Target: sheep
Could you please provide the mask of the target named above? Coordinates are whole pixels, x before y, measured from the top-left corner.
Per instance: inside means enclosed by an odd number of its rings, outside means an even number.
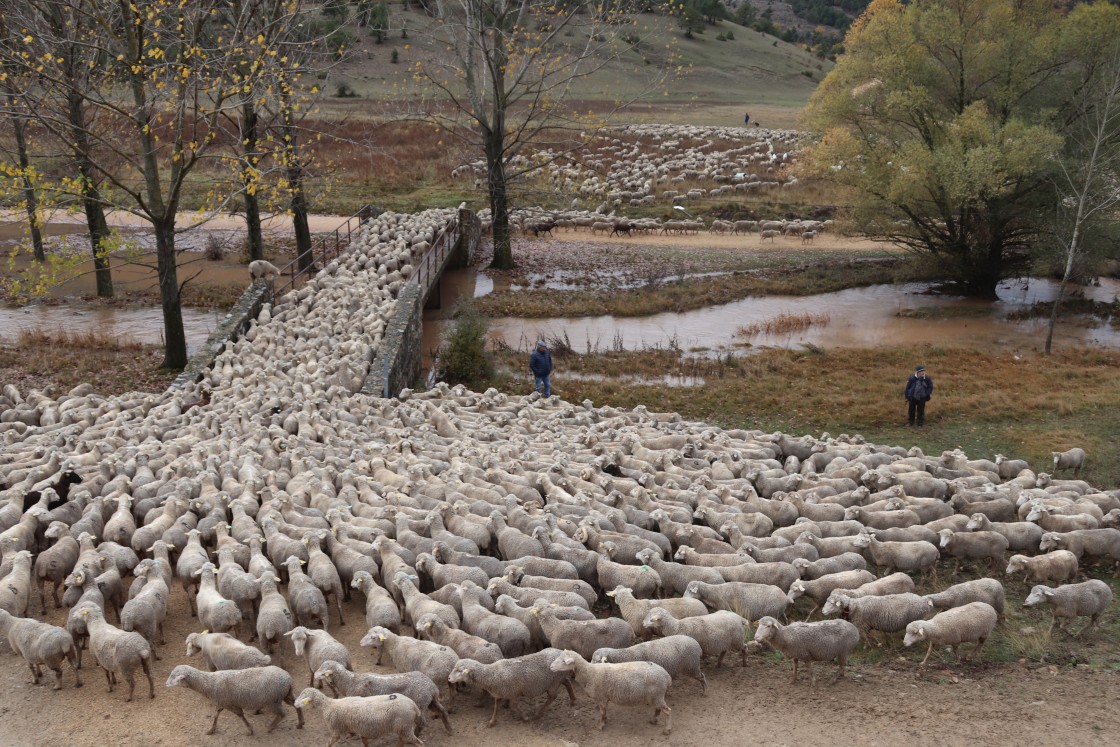
[[[112,692],[119,676],[123,676],[128,683],[129,689],[125,702],[131,702],[135,687],[134,672],[138,665],[143,671],[149,682],[149,697],[154,700],[154,685],[151,672],[152,651],[150,646],[140,633],[123,631],[105,621],[102,610],[93,603],[83,603],[78,612],[84,619],[89,632],[90,648],[96,660],[105,673],[108,685],[108,692]]]
[[[377,663],[380,665],[383,658],[387,653],[391,666],[399,672],[421,671],[438,685],[448,682],[448,676],[458,660],[457,654],[449,648],[430,642],[399,636],[382,627],[372,627],[360,641],[361,646],[375,649],[378,653]],[[452,707],[455,693],[454,688],[449,688],[448,708]]]
[[[31,671],[33,684],[38,684],[41,674],[41,667],[45,666],[55,673],[54,690],[61,690],[62,672],[61,665],[63,660],[68,661],[75,674],[75,687],[81,687],[78,652],[71,635],[67,630],[32,619],[16,617],[4,610],[0,610],[0,640],[6,641],[14,653],[22,657]]]
[[[397,633],[402,623],[400,612],[395,602],[389,592],[375,582],[370,573],[366,571],[356,571],[351,582],[351,587],[361,590],[365,597],[365,612],[367,627],[381,626]]]
[[[940,547],[956,558],[953,576],[957,573],[961,560],[974,560],[987,559],[989,571],[993,570],[997,561],[1001,561],[1009,545],[1008,539],[999,533],[979,531],[975,532],[954,532],[949,529],[943,529],[938,533],[940,538]]]
[[[666,723],[663,733],[667,735],[671,733],[671,710],[665,702],[665,694],[671,683],[671,677],[665,669],[656,664],[646,661],[612,664],[608,663],[592,664],[574,651],[565,651],[550,664],[552,671],[571,671],[575,682],[598,704],[600,713],[599,730],[605,729],[608,703],[613,702],[625,706],[652,705],[655,709],[651,723],[656,724],[660,714],[665,713]]]
[[[311,682],[313,683],[315,672],[324,661],[337,661],[348,669],[352,669],[350,655],[345,645],[336,640],[324,630],[309,629],[303,626],[296,626],[284,635],[291,638],[296,657],[304,656],[309,672]]]
[[[293,628],[294,618],[286,600],[277,588],[280,578],[266,573],[260,577],[262,595],[256,622],[257,641],[266,653],[271,654],[276,646],[279,662],[283,663],[283,637]]]
[[[532,612],[539,617],[542,633],[552,647],[564,650],[574,650],[588,660],[598,648],[606,647],[619,648],[629,646],[634,636],[631,625],[623,619],[610,618],[581,621],[558,619],[549,607],[534,607]]]
[[[555,698],[561,685],[567,690],[571,706],[575,705],[575,695],[566,673],[559,673],[551,669],[551,664],[564,653],[555,648],[546,648],[540,652],[487,664],[467,659],[458,660],[447,679],[451,685],[471,684],[488,693],[494,700],[494,708],[487,727],[494,727],[500,706],[505,701],[513,711],[513,702],[521,698],[531,698],[547,693],[547,699],[532,719],[539,718]]]
[[[1090,622],[1074,636],[1079,636],[1099,623],[1100,618],[1112,603],[1113,593],[1108,584],[1100,580],[1094,579],[1082,583],[1065,585],[1055,588],[1039,585],[1034,586],[1022,605],[1029,608],[1045,602],[1050,608],[1053,616],[1047,634],[1052,635],[1054,625],[1060,618],[1059,629],[1065,631],[1066,622],[1080,616],[1090,616]]]
[[[120,613],[120,622],[122,630],[140,632],[152,646],[154,657],[159,661],[160,657],[155,648],[155,640],[158,632],[160,644],[165,644],[163,623],[167,615],[170,592],[163,577],[149,561],[144,561],[150,565],[136,567],[135,572],[138,578],[143,580],[143,585],[138,594],[125,604]],[[147,577],[149,573],[153,574],[151,578]]]
[[[823,605],[833,591],[840,589],[852,589],[875,581],[874,575],[865,570],[851,570],[825,575],[813,580],[798,580],[791,585],[787,595],[790,605],[802,596],[806,596],[813,601],[814,605],[806,616],[806,622],[810,619],[813,613]]]
[[[305,534],[302,540],[308,551],[307,576],[324,595],[324,601],[328,597],[333,597],[338,614],[340,627],[345,625],[342,612],[342,601],[344,596],[348,597],[350,588],[344,586],[340,577],[339,572],[331,558],[322,551],[319,544],[325,534],[310,532]]]
[[[246,726],[250,735],[254,735],[253,729],[245,716],[245,712],[256,713],[265,710],[275,715],[266,731],[270,733],[284,717],[283,704],[294,705],[292,676],[282,668],[275,666],[261,666],[232,671],[204,672],[187,665],[178,665],[171,672],[166,683],[166,687],[185,686],[203,695],[216,705],[217,709],[207,735],[214,735],[218,718],[223,710],[229,710],[240,718]],[[303,713],[297,709],[298,728],[303,729]]]
[[[11,571],[3,579],[3,583],[0,587],[0,609],[18,617],[25,616],[29,604],[31,583],[32,555],[29,550],[20,550],[15,553]]]
[[[1040,545],[1040,550],[1044,552],[1056,549],[1070,550],[1081,562],[1086,555],[1093,558],[1110,558],[1120,566],[1120,530],[1111,528],[1101,528],[1070,531],[1062,533],[1054,532],[1044,533]]]
[[[691,598],[652,600],[637,599],[630,588],[623,586],[618,586],[606,592],[607,596],[613,599],[618,606],[622,618],[630,624],[636,637],[643,637],[648,635],[643,623],[650,610],[658,606],[665,608],[678,619],[708,614],[708,608],[701,600]]]
[[[865,596],[879,596],[890,594],[912,592],[915,588],[914,580],[907,574],[900,571],[880,578],[851,589],[843,590],[838,590],[853,598]]]
[[[972,602],[963,606],[953,608],[937,614],[929,620],[920,620],[909,623],[905,630],[904,645],[908,647],[918,641],[927,641],[929,645],[925,656],[918,665],[923,667],[928,659],[934,645],[950,645],[959,659],[959,646],[963,643],[972,642],[976,644],[966,659],[970,658],[972,654],[980,651],[997,623],[998,617],[996,610],[984,602]]]
[[[1003,585],[997,579],[987,578],[980,578],[951,586],[939,593],[925,595],[925,598],[931,601],[935,609],[949,609],[966,605],[972,602],[985,602],[995,609],[998,615],[1002,618],[1005,605],[1005,591]]]
[[[639,661],[650,661],[664,668],[674,680],[681,676],[686,676],[701,682],[702,694],[706,694],[707,682],[701,668],[703,652],[699,643],[691,637],[684,635],[672,635],[651,641],[638,643],[625,648],[612,648],[606,647],[595,650],[591,658],[591,663],[621,663]]]
[[[969,532],[980,531],[992,531],[1003,535],[1008,541],[1008,550],[1012,552],[1038,552],[1044,531],[1041,527],[1034,523],[1024,521],[1004,522],[992,522],[984,513],[973,513],[964,529]]]
[[[718,584],[706,584],[695,580],[689,584],[685,592],[685,598],[697,599],[704,603],[709,609],[731,611],[749,620],[757,620],[764,616],[785,617],[787,608],[791,602],[783,590],[775,586],[742,582],[726,582]]]
[[[1031,503],[1025,520],[1029,522],[1036,522],[1045,532],[1061,532],[1066,533],[1079,530],[1089,530],[1099,528],[1100,522],[1093,514],[1078,511],[1073,513],[1057,513],[1052,506],[1040,503]]]
[[[1051,452],[1055,472],[1061,470],[1072,469],[1075,478],[1080,477],[1080,473],[1085,464],[1086,454],[1084,450],[1078,447],[1074,447],[1064,452]]]
[[[466,581],[460,588],[460,597],[463,614],[463,624],[467,632],[480,637],[497,645],[505,657],[517,657],[529,652],[532,644],[532,632],[527,620],[539,620],[534,616],[526,612],[525,619],[521,619],[494,613],[484,607],[482,603],[483,598],[488,598],[484,591]],[[512,597],[506,597],[515,603]]]
[[[741,652],[741,667],[746,665],[746,650],[744,646],[743,633],[749,626],[749,621],[734,612],[724,611],[679,620],[662,607],[654,607],[642,622],[645,628],[660,636],[683,634],[693,638],[701,645],[705,656],[718,655],[716,667],[720,667],[727,652]]]
[[[328,607],[324,594],[300,568],[306,562],[295,556],[289,556],[284,563],[289,575],[288,592],[288,603],[299,625],[305,627],[315,624],[326,632],[328,625]]]
[[[894,633],[904,630],[909,623],[922,618],[934,609],[933,601],[912,593],[904,593],[879,596],[849,597],[841,593],[834,593],[830,598],[837,609],[846,611],[848,620],[858,627],[865,639],[869,641],[874,632]]]
[[[871,535],[861,535],[853,542],[856,547],[865,548],[872,562],[877,566],[885,569],[889,572],[900,571],[929,573],[936,582],[936,565],[940,555],[938,548],[926,542],[882,542]]]
[[[427,726],[427,711],[434,710],[442,721],[447,733],[452,733],[447,711],[439,700],[439,689],[427,676],[419,672],[385,675],[352,672],[336,661],[327,660],[315,672],[314,685],[321,689],[323,683],[328,684],[336,697],[359,697],[397,693],[409,698],[417,704]]]
[[[503,577],[517,586],[543,590],[573,592],[583,597],[586,601],[589,609],[599,599],[597,594],[590,584],[581,580],[557,579],[541,576],[534,576],[526,574],[522,568],[514,563],[506,568]]]
[[[866,570],[866,562],[860,554],[853,552],[812,561],[801,559],[795,559],[792,564],[803,579],[814,580],[830,574],[856,570]]]
[[[320,710],[332,736],[329,745],[333,746],[339,739],[351,735],[358,735],[364,745],[368,745],[368,740],[390,734],[397,737],[398,745],[411,744],[423,747],[423,742],[417,738],[417,731],[424,725],[423,716],[417,704],[405,696],[396,694],[362,697],[347,697],[332,700],[314,688],[307,688],[295,700],[295,705],[302,713],[303,708],[312,707]]]
[[[794,668],[792,682],[797,683],[799,661],[805,661],[810,673],[810,686],[815,685],[815,673],[812,665],[814,661],[838,660],[839,668],[834,683],[843,678],[848,657],[860,641],[860,630],[853,624],[844,620],[828,620],[811,623],[799,621],[785,626],[772,617],[767,616],[760,620],[754,637],[755,641],[780,651],[785,657],[793,660]]]
[[[799,570],[792,564],[784,562],[760,562],[715,568],[725,582],[742,582],[773,585],[787,592],[793,582],[800,578]]]
[[[418,638],[429,640],[450,648],[461,658],[468,658],[487,663],[504,658],[502,649],[496,644],[458,629],[449,627],[444,620],[428,612],[415,621],[414,627]]]
[[[601,588],[610,589],[623,586],[631,590],[635,597],[647,599],[655,597],[661,587],[661,581],[658,573],[648,566],[629,566],[611,561],[608,557],[600,555],[597,561],[597,568],[598,578]],[[604,542],[604,547],[609,548],[614,543]]]
[[[227,633],[204,633],[190,633],[186,639],[186,656],[190,657],[200,652],[209,671],[228,670],[236,670],[269,666],[272,658],[255,648],[245,644]]]
[[[273,282],[280,277],[280,270],[274,265],[266,260],[255,260],[249,263],[248,267],[252,281],[263,279]]]
[[[1066,550],[1058,550],[1036,557],[1029,557],[1022,555],[1012,555],[1004,573],[1009,577],[1017,573],[1024,572],[1024,579],[1026,583],[1033,584],[1055,582],[1072,582],[1076,579],[1078,571],[1078,559],[1073,553]]]
[[[488,584],[486,590],[494,597],[504,594],[512,597],[522,603],[532,603],[539,599],[546,599],[553,603],[563,606],[577,606],[589,609],[590,605],[583,596],[575,592],[559,591],[553,591],[542,589],[517,587],[501,578],[493,578]]]
[[[215,566],[208,562],[194,573],[201,578],[200,587],[195,599],[197,614],[200,622],[206,629],[218,632],[232,632],[235,637],[239,636],[242,620],[241,610],[234,602],[222,596],[217,590],[215,581],[218,572]]]
[[[419,591],[415,584],[418,579],[399,571],[393,579],[393,584],[399,589],[404,600],[405,610],[404,619],[415,626],[419,618],[427,614],[432,614],[438,617],[450,628],[458,628],[460,624],[460,618],[454,607],[437,602]]]
[[[55,609],[60,608],[59,590],[66,578],[75,568],[79,553],[78,541],[67,531],[68,527],[62,522],[55,521],[50,524],[43,535],[49,539],[56,539],[55,544],[40,553],[34,564],[34,572],[41,604],[41,614],[46,615],[44,587],[47,580],[53,582],[53,600]]]

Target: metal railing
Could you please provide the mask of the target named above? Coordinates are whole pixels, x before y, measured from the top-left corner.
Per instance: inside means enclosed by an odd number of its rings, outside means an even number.
[[[347,249],[364,223],[380,214],[381,210],[367,203],[332,232],[315,240],[307,252],[298,256],[280,269],[280,276],[287,279],[277,285],[274,296],[278,297],[296,288],[299,281],[305,280]]]
[[[457,247],[461,230],[457,220],[447,227],[438,235],[429,249],[416,265],[416,270],[412,278],[421,288],[423,298],[426,298],[433,284],[437,282],[450,256]]]

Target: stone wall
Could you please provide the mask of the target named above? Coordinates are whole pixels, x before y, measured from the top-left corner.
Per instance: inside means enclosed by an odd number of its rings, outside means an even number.
[[[403,389],[414,385],[419,378],[422,366],[422,290],[417,282],[409,282],[402,287],[398,296],[395,314],[388,320],[384,336],[372,362],[370,371],[361,392],[369,395],[394,397]]]
[[[201,347],[188,361],[187,365],[171,384],[168,391],[172,392],[201,379],[205,371],[211,367],[215,359],[222,351],[226,343],[234,341],[247,331],[251,320],[258,316],[264,304],[272,302],[274,297],[274,283],[266,279],[256,279],[244,292],[225,318],[218,326]]]

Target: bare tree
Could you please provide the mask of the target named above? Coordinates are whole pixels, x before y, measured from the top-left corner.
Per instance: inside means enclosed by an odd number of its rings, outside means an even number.
[[[1087,251],[1087,237],[1096,225],[1115,218],[1114,213],[1120,202],[1120,43],[1113,47],[1111,55],[1099,69],[1096,90],[1087,90],[1083,99],[1085,108],[1072,122],[1067,138],[1066,155],[1058,160],[1055,187],[1058,199],[1058,227],[1055,233],[1063,263],[1063,272],[1052,307],[1045,344],[1045,353],[1050,355],[1055,326],[1067,286]]]
[[[568,103],[573,83],[616,61],[639,43],[637,35],[619,32],[631,27],[632,17],[618,5],[581,0],[560,4],[545,0],[435,0],[436,18],[429,32],[437,42],[436,49],[448,49],[448,58],[417,61],[415,71],[439,98],[429,102],[423,116],[463,142],[471,151],[485,154],[486,184],[491,209],[494,255],[491,267],[507,269],[513,266],[509,221],[510,181],[542,167],[548,160],[515,158],[530,151],[549,151],[553,160],[580,148],[588,131],[602,124],[573,116]],[[663,78],[663,66],[654,66],[645,93]]]
[[[15,92],[20,82],[27,83],[28,79],[20,69],[5,61],[0,66],[0,87],[4,95],[4,113],[11,123],[16,149],[18,168],[13,174],[19,180],[27,215],[34,256],[38,262],[44,262],[46,257],[39,218],[39,198],[32,176],[32,170],[26,136],[28,114],[17,99]],[[5,17],[0,13],[0,37],[6,45],[10,45],[9,31]]]

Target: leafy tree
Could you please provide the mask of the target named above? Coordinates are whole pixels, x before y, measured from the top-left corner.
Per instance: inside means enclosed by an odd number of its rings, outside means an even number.
[[[854,188],[861,198],[856,217],[868,236],[888,240],[941,259],[962,292],[994,299],[998,282],[1027,268],[1050,192],[1047,172],[1063,141],[1054,121],[1056,85],[1067,86],[1056,45],[1061,18],[1048,0],[919,0],[905,5],[897,0],[876,0],[850,30],[844,42],[846,52],[812,97],[804,121],[822,137],[810,152],[809,169],[827,180]]]
[[[1103,4],[1078,6],[1071,14],[1062,42],[1063,50],[1089,73],[1067,116],[1066,141],[1054,175],[1056,215],[1052,238],[1061,272],[1058,294],[1053,302],[1044,349],[1050,355],[1058,313],[1070,281],[1077,275],[1087,274],[1086,265],[1096,252],[1115,242],[1116,213],[1120,205],[1120,40],[1120,13],[1115,6]]]

